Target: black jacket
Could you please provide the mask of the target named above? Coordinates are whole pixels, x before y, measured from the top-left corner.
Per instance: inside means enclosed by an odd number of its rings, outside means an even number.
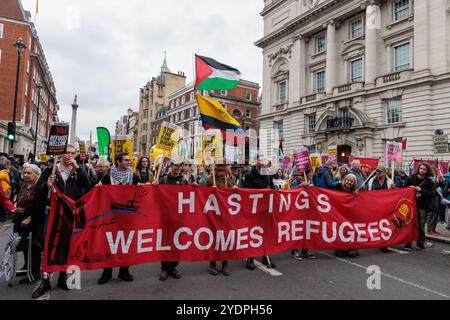
[[[90,181],[86,173],[83,169],[79,168],[72,171],[69,177],[65,183],[57,167],[55,177],[55,184],[58,189],[65,195],[69,197],[75,201],[78,201],[83,195],[83,190],[89,190],[90,186]],[[52,172],[52,168],[46,168],[41,175],[38,183],[44,183],[47,187],[47,181],[50,176]]]
[[[257,167],[253,167],[250,172],[249,172],[245,175],[245,179],[243,183],[243,188],[256,189],[275,189],[275,186],[271,175],[261,175],[256,168]]]
[[[189,183],[184,179],[183,175],[182,175],[175,177],[171,175],[166,175],[162,177],[161,177],[159,181],[159,184],[167,185],[186,185]]]
[[[421,179],[415,174],[407,179],[406,184],[407,187],[412,186],[419,186],[423,190],[419,194],[421,195],[417,197],[417,209],[431,210],[433,207],[431,201],[435,198],[436,194],[435,192],[436,186],[435,182],[430,178]]]

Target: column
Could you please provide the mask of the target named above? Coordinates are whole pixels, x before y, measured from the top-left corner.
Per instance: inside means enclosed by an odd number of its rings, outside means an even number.
[[[0,137],[0,153],[4,152],[4,145],[5,139],[4,137]]]
[[[307,65],[306,56],[307,58],[306,49],[306,40],[304,36],[299,36],[300,53],[299,57],[300,61],[300,65],[299,74],[300,80],[299,93],[300,99],[304,96],[308,95],[307,94],[307,88],[306,63]]]
[[[326,60],[327,58],[326,71],[326,81],[325,86],[327,95],[332,95],[333,91],[333,88],[336,84],[336,60],[337,56],[336,43],[336,25],[334,20],[331,20],[327,26],[327,55]]]
[[[423,0],[419,1],[414,1],[414,39],[415,44],[411,42],[411,48],[415,55],[411,55],[412,63],[416,71],[430,70],[430,49],[429,32],[430,34],[429,25],[430,24],[429,17],[429,0]],[[444,33],[445,26],[443,26],[442,32]]]
[[[365,46],[365,80],[366,86],[371,86],[375,85],[375,80],[377,76],[377,27],[379,29],[380,9],[377,5],[371,4],[366,7],[366,23]]]

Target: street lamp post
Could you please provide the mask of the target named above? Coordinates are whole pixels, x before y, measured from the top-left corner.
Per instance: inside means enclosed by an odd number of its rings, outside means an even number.
[[[13,117],[12,121],[14,125],[14,129],[15,127],[16,114],[17,108],[18,88],[19,82],[20,70],[21,58],[23,50],[27,48],[25,44],[24,43],[22,38],[20,38],[12,45],[17,48],[18,56],[17,68],[16,73],[16,78],[15,93],[14,100],[13,113]],[[11,149],[12,153],[14,153],[13,149],[14,145],[14,139],[12,139],[11,142]]]
[[[40,100],[41,90],[43,87],[39,82],[36,86],[36,88],[38,91],[38,99],[37,110],[36,121],[35,132],[34,151],[34,156],[36,160],[37,145],[38,135],[39,122],[40,106]]]

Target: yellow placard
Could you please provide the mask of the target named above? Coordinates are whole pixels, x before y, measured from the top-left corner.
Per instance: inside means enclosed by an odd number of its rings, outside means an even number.
[[[115,163],[115,158],[116,154],[122,153],[126,153],[129,154],[131,160],[133,158],[132,145],[132,141],[129,137],[125,136],[113,136],[111,140],[111,151],[113,163]]]
[[[330,145],[328,149],[328,153],[329,155],[333,155],[337,156],[337,146],[335,145],[331,146]]]
[[[223,157],[223,145],[222,136],[220,131],[209,130],[205,132],[202,136],[202,157],[204,162],[210,164],[215,160]]]
[[[48,161],[49,158],[48,157],[44,152],[43,154],[39,154],[39,156],[40,162],[44,162]]]
[[[178,126],[165,122],[164,121],[161,125],[159,135],[158,135],[156,147],[159,149],[163,150],[166,152],[172,152],[175,148],[177,145],[180,138],[180,129]]]
[[[317,167],[321,167],[322,166],[321,155],[319,154],[311,154],[310,157],[311,164],[313,169],[313,172]]]

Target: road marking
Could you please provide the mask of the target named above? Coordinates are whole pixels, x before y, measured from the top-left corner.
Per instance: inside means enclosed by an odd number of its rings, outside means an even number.
[[[402,283],[428,292],[445,298],[450,300],[450,296],[446,294],[427,288],[423,286],[410,281],[405,280],[395,276],[382,272],[381,271],[381,275],[391,279]],[[329,254],[325,252],[320,251],[321,254],[331,258],[335,258],[335,259],[340,261],[357,267],[362,269],[367,270],[367,267],[364,266],[350,261],[346,259],[337,257],[331,254]]]
[[[402,255],[408,254],[412,253],[410,252],[406,251],[393,248],[389,247],[388,250]]]
[[[282,276],[283,274],[276,270],[272,268],[268,268],[260,262],[256,260],[254,260],[255,266],[264,272],[270,274],[272,276]]]

